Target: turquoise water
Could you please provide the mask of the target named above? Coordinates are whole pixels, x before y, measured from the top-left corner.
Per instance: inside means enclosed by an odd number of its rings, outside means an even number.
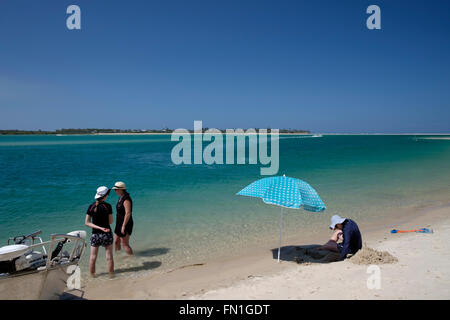
[[[117,179],[126,182],[133,198],[135,227],[131,243],[138,256],[131,260],[117,260],[117,267],[124,275],[152,269],[162,270],[184,264],[195,263],[226,254],[238,254],[249,246],[264,242],[277,243],[279,208],[267,205],[258,199],[235,196],[237,191],[260,177],[260,165],[173,165],[169,154],[176,142],[170,142],[170,136],[128,136],[0,136],[0,176],[1,180],[0,215],[0,240],[3,244],[8,237],[42,229],[45,238],[52,233],[84,229],[85,210],[93,200],[96,188],[101,185],[112,186]],[[417,140],[412,136],[354,135],[326,135],[320,138],[311,138],[300,136],[280,136],[280,173],[306,180],[318,191],[328,208],[324,213],[315,214],[299,210],[287,210],[284,236],[313,232],[328,225],[331,214],[337,213],[363,221],[378,219],[397,207],[432,204],[448,200],[450,193],[450,140]],[[108,200],[114,207],[117,197],[112,193]],[[83,263],[85,268],[88,259],[86,254]]]

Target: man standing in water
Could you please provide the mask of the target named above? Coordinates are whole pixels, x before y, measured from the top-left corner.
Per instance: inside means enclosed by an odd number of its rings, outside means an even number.
[[[129,194],[126,190],[126,184],[120,181],[115,183],[114,187],[112,188],[119,197],[116,207],[116,226],[114,232],[114,237],[115,251],[120,251],[122,246],[128,255],[133,255],[133,251],[129,244],[129,240],[132,233],[133,226],[132,209],[132,200]]]

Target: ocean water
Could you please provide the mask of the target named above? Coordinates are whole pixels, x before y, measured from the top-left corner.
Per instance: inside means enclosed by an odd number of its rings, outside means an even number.
[[[176,142],[170,141],[170,135],[125,135],[121,136],[0,136],[0,177],[1,181],[0,214],[0,243],[6,243],[7,238],[41,229],[45,239],[51,234],[83,229],[91,232],[84,225],[85,212],[95,193],[96,188],[101,185],[112,186],[118,179],[125,182],[134,201],[133,216],[135,223],[131,244],[137,256],[130,260],[117,255],[116,269],[122,277],[141,272],[164,270],[187,264],[203,262],[216,257],[243,252],[249,246],[265,243],[277,244],[279,209],[254,198],[236,196],[237,192],[248,184],[260,178],[260,165],[174,165],[169,155]],[[450,140],[427,140],[405,135],[325,135],[319,138],[299,136],[280,136],[280,173],[305,180],[317,190],[328,207],[323,213],[312,213],[301,210],[286,210],[284,236],[312,233],[328,226],[331,215],[337,213],[363,222],[382,218],[391,213],[392,208],[438,204],[450,200]],[[111,192],[108,202],[114,207],[118,197]],[[99,270],[104,270],[104,260],[102,252],[99,259]],[[82,263],[84,271],[88,263],[88,249]]]

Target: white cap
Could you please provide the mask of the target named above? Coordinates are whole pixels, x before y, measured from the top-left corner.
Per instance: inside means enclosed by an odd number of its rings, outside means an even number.
[[[100,186],[97,190],[95,197],[96,200],[103,197],[107,194],[108,194],[109,190],[106,186]]]
[[[339,224],[343,223],[346,219],[347,218],[343,218],[338,215],[333,215],[331,218],[331,222],[330,229],[334,230],[335,226],[338,224]]]

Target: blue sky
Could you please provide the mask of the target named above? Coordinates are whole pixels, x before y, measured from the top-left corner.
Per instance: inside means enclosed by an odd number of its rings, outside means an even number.
[[[224,1],[137,1],[65,0],[44,1],[1,0],[0,8],[0,129],[44,129],[97,127],[102,128],[193,128],[193,120],[203,120],[204,126],[217,128],[260,127],[308,129],[317,132],[450,132],[450,1],[272,1],[256,0]],[[80,5],[82,15],[82,30],[69,31],[66,27],[66,8],[72,4]],[[380,5],[382,30],[366,29],[366,8],[372,4]]]

